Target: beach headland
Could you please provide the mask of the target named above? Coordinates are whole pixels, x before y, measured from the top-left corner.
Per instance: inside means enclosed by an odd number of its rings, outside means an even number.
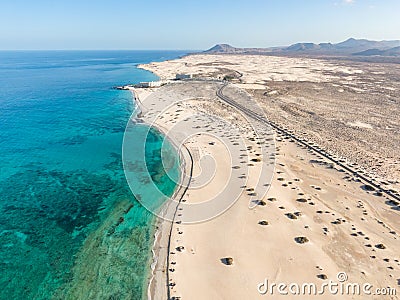
[[[346,274],[349,283],[370,283],[374,288],[397,287],[400,274],[398,251],[400,222],[398,216],[399,202],[393,197],[379,189],[364,180],[374,176],[349,165],[343,157],[336,156],[313,141],[284,126],[275,128],[265,127],[262,135],[253,135],[252,126],[259,126],[249,122],[250,117],[219,97],[216,93],[224,86],[222,82],[201,80],[170,83],[150,94],[146,88],[137,92],[148,95],[140,99],[150,112],[142,116],[144,121],[159,128],[178,145],[184,144],[193,158],[191,181],[176,210],[173,221],[160,220],[158,237],[153,250],[156,258],[154,276],[149,289],[151,299],[262,299],[259,287],[267,279],[275,283],[311,283],[318,287],[330,280],[338,281],[338,274]],[[247,105],[260,84],[252,82],[235,82],[224,89],[223,94],[238,104]],[[172,79],[174,72],[188,73],[181,60],[144,66],[164,79]],[[316,85],[329,79],[322,72],[315,69],[316,65],[323,66],[324,62],[308,65],[307,60],[301,60],[301,67],[311,69],[294,75],[287,70],[292,76],[304,76]],[[365,295],[345,295],[342,299],[364,299]],[[319,298],[328,299],[338,297],[327,292]],[[218,199],[212,206],[201,206],[209,200]],[[198,60],[202,58],[188,56],[182,59]],[[350,74],[360,74],[356,69],[349,69]],[[267,115],[268,119],[277,120],[279,116]],[[259,190],[260,177],[265,189]],[[227,60],[227,56],[216,56],[220,60]],[[262,152],[260,145],[269,145],[266,149]],[[295,77],[291,77],[289,82],[298,82]],[[202,64],[188,68],[204,68]],[[385,296],[395,300],[397,296]],[[167,220],[171,215],[165,214]]]

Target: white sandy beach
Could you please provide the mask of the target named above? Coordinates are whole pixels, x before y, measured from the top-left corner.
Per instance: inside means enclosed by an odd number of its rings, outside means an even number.
[[[220,102],[215,94],[220,84],[203,82],[186,82],[166,85],[150,94],[144,89],[137,90],[146,111],[143,120],[160,128],[179,144],[184,143],[193,158],[193,177],[173,222],[169,254],[165,250],[170,228],[168,220],[160,224],[162,238],[155,246],[155,254],[160,253],[153,282],[150,291],[153,299],[166,298],[166,272],[168,268],[171,299],[230,299],[295,298],[299,296],[261,295],[256,287],[267,279],[269,283],[312,283],[319,287],[330,280],[338,282],[337,274],[345,272],[350,283],[371,284],[373,289],[387,287],[398,288],[400,277],[399,235],[400,221],[397,208],[387,204],[390,198],[377,196],[371,191],[362,190],[364,183],[327,159],[266,128],[255,139],[245,118],[233,108]],[[330,80],[322,71],[331,71],[336,67],[322,62],[290,59],[286,67],[271,58],[276,70],[285,70],[275,80],[293,80],[295,76],[312,80]],[[180,61],[152,64],[146,67],[164,79],[170,79],[185,64],[201,64],[201,57],[189,56]],[[366,295],[332,295],[326,291],[319,299],[365,299]],[[233,85],[227,92],[231,97],[251,97]],[[240,69],[249,84],[258,84]],[[397,299],[396,296],[379,297],[375,295],[370,299]],[[339,70],[351,75],[360,71],[352,69]],[[268,146],[262,154],[260,143]],[[299,237],[304,237],[305,243],[296,242]],[[165,255],[169,255],[169,265],[166,264]],[[270,158],[275,153],[275,160]]]

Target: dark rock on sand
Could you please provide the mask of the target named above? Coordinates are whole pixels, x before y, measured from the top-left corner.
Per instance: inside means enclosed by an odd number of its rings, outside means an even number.
[[[227,258],[222,258],[221,261],[223,264],[228,265],[232,265],[233,263],[233,258],[231,257],[225,257]]]
[[[386,249],[386,246],[382,244],[378,244],[374,246],[377,248],[380,249]]]
[[[309,239],[306,237],[296,237],[295,240],[297,243],[302,244],[309,242]]]

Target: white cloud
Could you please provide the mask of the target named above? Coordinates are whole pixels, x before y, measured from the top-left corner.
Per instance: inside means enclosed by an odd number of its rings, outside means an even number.
[[[334,6],[338,6],[349,5],[355,4],[356,0],[338,0],[340,1],[336,1],[332,4],[334,4]]]

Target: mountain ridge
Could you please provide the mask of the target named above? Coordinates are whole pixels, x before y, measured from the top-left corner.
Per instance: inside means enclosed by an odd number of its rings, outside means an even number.
[[[396,47],[395,47],[384,50],[376,49],[369,49],[361,52],[355,53],[352,55],[363,56],[399,56],[400,58],[400,46]]]
[[[350,38],[345,41],[333,44],[334,43],[319,43],[319,44],[308,42],[295,43],[289,46],[264,48],[237,48],[225,43],[226,44],[218,44],[202,53],[208,54],[229,54],[227,53],[236,54],[284,54],[329,55],[340,55],[347,56],[351,55],[368,56],[400,56],[398,47],[400,47],[400,40],[386,40],[378,41],[363,39]]]

